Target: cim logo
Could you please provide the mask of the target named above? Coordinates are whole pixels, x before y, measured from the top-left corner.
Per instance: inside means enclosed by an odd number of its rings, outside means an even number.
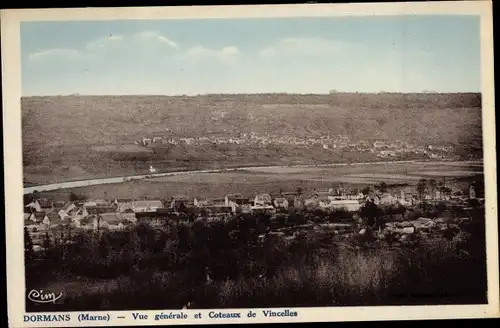
[[[61,298],[64,295],[60,292],[57,296],[56,293],[50,292],[51,293],[46,293],[45,294],[43,290],[31,290],[28,294],[28,299],[36,303],[53,303],[55,304],[57,300]]]

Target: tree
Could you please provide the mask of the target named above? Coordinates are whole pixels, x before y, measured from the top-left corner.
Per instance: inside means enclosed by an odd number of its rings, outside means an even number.
[[[379,188],[382,193],[388,192],[387,191],[388,187],[386,183],[384,182],[383,181],[380,185],[380,188]]]
[[[362,187],[361,192],[365,195],[366,195],[370,193],[370,187],[368,186],[363,188]]]
[[[368,226],[373,227],[377,222],[377,220],[379,216],[379,209],[377,205],[372,201],[367,201],[360,211],[360,216],[366,220]]]
[[[28,204],[32,202],[33,200],[33,194],[27,193],[29,194],[24,194],[23,196],[24,204]]]
[[[33,256],[33,243],[30,235],[26,227],[24,227],[24,245],[25,261],[28,262],[32,260]]]
[[[47,250],[51,248],[51,242],[50,238],[48,234],[48,233],[47,231],[44,237],[43,243],[43,247],[46,251]]]
[[[45,259],[54,260],[55,253],[55,249],[56,248],[52,247],[52,243],[48,233],[47,231],[42,242],[42,246],[44,250],[44,255]]]
[[[432,192],[433,192],[437,189],[438,185],[437,181],[434,179],[430,179],[429,182],[429,187],[431,191]]]
[[[69,199],[72,203],[73,202],[84,200],[86,199],[86,197],[82,195],[77,194],[73,192],[72,191],[69,195]]]
[[[425,192],[427,187],[426,184],[427,184],[425,179],[420,179],[417,185],[417,190],[420,199],[423,199],[423,195]]]

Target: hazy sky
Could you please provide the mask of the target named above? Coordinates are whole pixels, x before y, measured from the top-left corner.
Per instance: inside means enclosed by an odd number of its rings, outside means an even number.
[[[24,22],[21,27],[22,73],[22,96],[69,94],[168,94],[285,92],[298,93],[325,93],[332,89],[343,91],[376,92],[380,91],[411,92],[430,90],[441,92],[480,92],[480,57],[479,16],[394,16],[352,17],[329,18],[299,18],[172,20],[153,21],[149,20],[66,22]]]

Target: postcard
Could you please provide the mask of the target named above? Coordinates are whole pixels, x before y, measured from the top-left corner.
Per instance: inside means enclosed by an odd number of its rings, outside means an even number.
[[[7,10],[1,12],[6,225],[8,318],[10,327],[129,326],[201,324],[365,321],[499,317],[499,297],[492,5],[489,1],[426,2],[180,7]]]

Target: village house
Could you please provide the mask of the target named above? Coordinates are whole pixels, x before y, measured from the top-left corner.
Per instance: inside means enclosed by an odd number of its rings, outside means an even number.
[[[60,200],[56,200],[54,203],[54,208],[56,209],[60,209],[64,207],[64,206],[68,204],[68,202]]]
[[[34,212],[29,215],[28,220],[30,220],[34,222],[39,223],[49,224],[50,222],[50,220],[48,216],[45,212]]]
[[[362,206],[362,205],[359,200],[346,199],[344,200],[330,200],[330,202],[326,206],[330,209],[340,209],[345,210],[350,212],[354,212],[360,210]]]
[[[211,217],[212,218],[216,217],[229,215],[233,213],[233,209],[232,207],[220,206],[209,206],[204,209],[206,211],[207,217]]]
[[[318,196],[314,197],[315,203],[309,203],[308,202],[309,206],[319,207],[323,209],[329,208],[329,205],[331,201],[328,197],[323,195],[324,196]]]
[[[116,212],[116,208],[113,206],[108,206],[110,205],[106,206],[89,206],[85,207],[85,209],[87,213],[87,215],[97,215],[107,213],[114,213]]]
[[[289,207],[289,203],[287,199],[288,198],[282,197],[279,197],[275,198],[273,203],[275,208],[286,209]]]
[[[41,211],[46,212],[50,212],[54,210],[54,202],[49,200],[45,198],[42,198],[38,200],[38,202],[41,208]]]
[[[24,227],[31,233],[48,230],[48,225],[41,222],[37,222],[27,219],[25,219],[24,222]]]
[[[440,199],[445,200],[450,200],[451,198],[452,193],[452,189],[447,187],[440,187],[439,189]]]
[[[299,193],[295,191],[296,192],[283,192],[280,194],[281,196],[286,198],[289,199],[294,199],[292,198],[299,195]]]
[[[322,197],[328,197],[330,195],[329,190],[323,189],[325,190],[313,190],[312,196],[313,194],[313,196]]]
[[[238,208],[242,207],[243,206],[248,206],[250,205],[250,201],[248,198],[244,197],[240,194],[229,194],[225,196],[225,207],[231,207],[233,213],[236,213]]]
[[[44,198],[34,200],[25,206],[32,212],[49,212],[53,210],[54,208],[54,203],[51,201]]]
[[[59,215],[60,219],[64,219],[63,220],[69,217],[73,214],[77,212],[78,209],[75,203],[71,202],[70,202],[61,207],[57,213]]]
[[[53,213],[48,215],[49,219],[49,228],[52,229],[62,227],[66,228],[66,227],[70,226],[71,222],[70,218],[69,217],[63,218],[60,217],[59,214]]]
[[[289,203],[290,206],[292,206],[297,209],[300,209],[305,207],[306,196],[304,195],[297,195],[292,198],[287,197],[287,199]]]
[[[245,199],[242,195],[242,194],[237,193],[233,193],[231,194],[227,194],[225,197],[225,205],[226,207],[231,206],[232,203],[238,204],[237,203],[245,201]]]
[[[394,196],[389,193],[384,193],[378,196],[378,203],[381,205],[390,205],[398,203],[398,198]]]
[[[50,220],[47,214],[43,212],[34,212],[23,217],[25,218],[24,223],[25,227],[31,232],[43,231],[47,231],[49,229],[50,225]]]
[[[272,206],[272,199],[270,194],[266,193],[262,193],[256,195],[253,202],[254,207],[265,207]]]
[[[411,193],[405,192],[404,188],[403,190],[402,188],[400,191],[400,194],[397,200],[398,203],[403,206],[409,206],[413,205],[413,198]]]
[[[386,158],[389,157],[397,157],[397,155],[395,151],[391,150],[381,150],[377,156],[380,157]]]
[[[76,228],[78,228],[86,230],[95,230],[97,227],[97,218],[94,216],[89,216],[78,220],[74,220],[72,221],[72,225]]]
[[[95,200],[87,201],[83,203],[83,207],[87,208],[88,207],[106,206],[109,206],[110,204],[111,203],[107,201],[102,199],[97,199]]]
[[[384,148],[387,147],[385,143],[381,141],[375,141],[373,144],[373,148],[378,149]]]
[[[304,198],[303,206],[304,206],[308,208],[317,208],[319,205],[320,207],[320,201],[327,201],[327,197],[324,197],[322,198],[317,195],[314,195],[305,199]]]
[[[115,198],[113,202],[114,206],[115,205],[117,213],[118,212],[123,212],[128,211],[133,212],[132,207],[133,199],[131,198],[120,198],[122,199]]]
[[[70,225],[74,227],[80,227],[80,224],[81,220],[85,219],[86,217],[78,215],[73,215],[67,219],[70,221]]]
[[[178,210],[181,207],[185,207],[194,206],[194,205],[187,196],[182,195],[172,196],[170,203],[170,208]]]
[[[163,202],[160,200],[139,200],[137,201],[133,201],[131,207],[132,211],[135,212],[153,212],[157,210],[158,209],[163,208]]]
[[[220,197],[218,198],[213,198],[211,201],[212,205],[216,207],[225,207],[226,205],[226,201],[225,197],[220,198]]]
[[[303,206],[304,197],[305,196],[296,191],[294,192],[283,192],[280,197],[282,197],[286,199],[288,203],[288,207],[292,207],[299,208]]]
[[[259,205],[255,206],[250,206],[250,209],[251,213],[256,214],[260,213],[269,214],[275,214],[276,212],[276,208],[275,208],[271,205]]]
[[[206,197],[195,197],[193,200],[193,205],[196,207],[206,207],[212,204],[211,203]]]
[[[25,208],[28,209],[28,213],[37,212],[42,212],[42,209],[38,200],[33,200],[33,201],[26,205]]]
[[[76,212],[72,213],[71,217],[74,218],[83,218],[88,216],[89,214],[87,210],[87,208],[83,206],[76,210]]]
[[[118,213],[105,213],[101,214],[96,218],[94,220],[96,228],[102,229],[115,230],[122,230],[127,227],[135,223],[127,219]]]
[[[137,223],[137,218],[135,213],[118,213],[119,216],[123,219],[128,221],[132,223]]]

